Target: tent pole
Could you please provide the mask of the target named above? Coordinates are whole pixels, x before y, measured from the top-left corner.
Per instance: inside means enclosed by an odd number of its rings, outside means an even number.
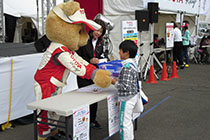
[[[199,18],[201,5],[201,0],[199,0],[198,13],[197,12],[195,23],[196,21],[195,25],[196,23],[196,36],[198,36],[199,24]]]
[[[5,41],[5,29],[4,22],[4,18],[3,11],[4,13],[3,8],[3,0],[0,0],[0,43],[6,42]]]
[[[39,21],[39,0],[36,0],[37,8],[37,29],[39,32],[39,26],[40,28]],[[40,35],[38,32],[38,37],[39,39]]]
[[[44,0],[41,0],[41,9],[42,15],[41,13],[42,19],[42,30],[41,35],[44,35]]]
[[[142,42],[142,40],[141,36],[142,32],[141,31],[137,32],[139,33],[139,41],[140,39],[139,44],[139,55],[138,53],[139,56],[138,65],[140,72],[140,78],[141,80],[143,76],[142,75],[142,70],[144,70],[140,67],[143,67],[141,65],[141,61],[142,63],[141,59],[143,56],[142,44],[141,46]]]
[[[153,54],[154,40],[153,36],[154,32],[154,23],[151,23],[150,26],[151,31],[150,34],[151,32],[150,36],[151,40],[150,41],[150,54]],[[151,58],[150,65],[154,65],[153,55],[151,55]]]

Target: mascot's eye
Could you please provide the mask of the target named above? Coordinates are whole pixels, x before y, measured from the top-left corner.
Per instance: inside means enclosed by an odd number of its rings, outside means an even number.
[[[82,30],[80,30],[79,33],[80,35],[82,32]]]

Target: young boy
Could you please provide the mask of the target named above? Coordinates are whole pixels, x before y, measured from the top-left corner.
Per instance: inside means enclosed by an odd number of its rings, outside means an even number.
[[[118,78],[113,78],[112,83],[117,88],[118,92],[118,98],[120,102],[120,139],[123,140],[133,140],[134,138],[133,125],[133,110],[139,98],[138,93],[139,88],[138,88],[137,84],[139,77],[137,76],[139,76],[137,68],[137,63],[136,65],[134,57],[135,58],[137,51],[137,47],[135,43],[133,41],[129,40],[125,40],[120,44],[119,48],[120,52],[119,52],[121,60],[125,60],[122,62],[123,66],[120,72],[120,74]]]

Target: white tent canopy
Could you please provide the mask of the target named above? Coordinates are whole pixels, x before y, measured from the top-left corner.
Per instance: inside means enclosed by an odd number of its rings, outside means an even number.
[[[210,1],[208,0],[201,0],[200,9],[200,14],[205,15],[207,16],[210,10]]]
[[[103,0],[104,7],[103,11],[105,15],[120,15],[122,16],[127,15],[134,14],[135,9],[139,9],[137,10],[143,9],[144,4],[142,0],[113,0],[115,1],[107,0]]]
[[[209,12],[210,6],[210,1],[204,0],[197,1],[177,0],[173,1],[163,0],[113,0],[115,1],[109,0],[103,0],[103,12],[105,16],[111,20],[115,24],[115,28],[111,31],[111,35],[110,36],[112,41],[114,45],[114,58],[119,58],[118,55],[118,48],[119,44],[121,41],[121,21],[124,20],[134,20],[135,18],[135,10],[142,10],[147,8],[147,3],[150,2],[158,2],[160,10],[165,11],[169,11],[175,13],[175,14],[180,12],[181,11],[185,13],[185,14],[188,13],[196,15],[200,11],[201,14],[206,14],[206,16]],[[4,13],[5,13],[18,17],[31,17],[36,25],[37,19],[37,9],[39,9],[39,14],[41,18],[41,0],[4,0]],[[150,37],[148,32],[142,32],[142,38],[145,42],[143,43],[149,43]],[[56,2],[57,4],[63,2],[63,0],[57,0]],[[39,4],[38,8],[37,6],[37,1]],[[39,27],[39,31],[41,31],[41,27]],[[199,7],[199,1],[200,3],[200,10]],[[41,21],[40,18],[39,21]],[[159,22],[161,22],[160,19]],[[157,30],[156,28],[155,31]],[[162,28],[161,31],[162,33]]]
[[[3,3],[3,12],[6,14],[11,15],[15,17],[21,18],[22,17],[27,17],[31,18],[34,24],[38,30],[41,35],[42,35],[44,30],[43,29],[42,24],[43,14],[47,13],[46,12],[46,8],[47,6],[46,2],[48,1],[41,0],[4,0]],[[62,3],[65,0],[56,0],[56,4]],[[42,9],[42,3],[43,1],[43,5],[45,9]],[[15,37],[15,39],[19,40],[19,37]],[[51,0],[49,0],[50,3],[53,3],[53,1]],[[21,30],[22,29],[15,29],[17,30]],[[18,27],[20,28],[20,26]],[[45,11],[42,11],[43,10]]]
[[[199,8],[199,1],[200,3],[200,14],[202,14],[207,15],[209,11],[210,7],[210,1],[208,0],[204,0],[198,1],[200,0],[195,1],[179,0],[172,1],[164,0],[113,0],[115,1],[108,0],[104,0],[104,5],[107,7],[104,7],[104,13],[107,15],[122,15],[126,14],[131,13],[135,10],[140,10],[147,7],[147,2],[158,2],[159,4],[160,10],[173,11],[184,11],[188,13],[198,14]],[[5,13],[18,17],[23,16],[32,17],[36,17],[37,13],[37,0],[4,0],[4,13]],[[63,2],[63,0],[56,0],[56,4]],[[38,0],[38,3],[41,3],[41,0]]]
[[[4,0],[3,2],[4,13],[17,17],[22,17],[20,16],[27,17],[32,17],[36,18],[37,16],[37,8],[39,8],[40,10],[38,11],[41,12],[41,2],[43,0]],[[64,1],[62,0],[56,0],[56,4],[62,3]],[[37,7],[37,1],[39,5]],[[40,14],[42,13],[38,13]]]
[[[37,7],[36,0],[4,0],[4,6],[3,4],[4,9],[4,13],[17,17],[25,16],[26,17],[36,17],[37,15]]]
[[[191,32],[195,32],[195,19],[194,19],[195,15],[198,15],[199,9],[199,4],[203,5],[202,9],[199,11],[203,14],[205,14],[209,12],[210,6],[210,1],[202,0],[200,1],[201,3],[198,1],[174,0],[176,1],[160,0],[117,0],[113,1],[109,0],[103,0],[103,4],[104,10],[103,8],[104,15],[112,21],[115,25],[114,29],[110,32],[110,36],[114,46],[113,53],[115,59],[119,59],[118,51],[119,53],[118,47],[121,41],[122,41],[121,32],[121,21],[124,20],[134,20],[135,18],[135,10],[140,10],[147,9],[147,3],[150,2],[158,2],[160,10],[169,12],[172,14],[166,14],[165,12],[164,16],[160,16],[161,20],[155,25],[155,30],[158,34],[162,34],[162,37],[165,33],[165,22],[175,21],[176,19],[176,14],[182,12],[186,15],[186,14],[190,14],[194,16],[194,17],[189,17],[185,16],[184,20],[185,19],[189,20],[192,24],[190,25],[191,31]],[[149,55],[149,45],[151,36],[150,35],[150,28],[149,31],[143,31],[141,34],[141,38],[144,44],[143,49],[144,54]],[[156,25],[160,25],[159,27]]]

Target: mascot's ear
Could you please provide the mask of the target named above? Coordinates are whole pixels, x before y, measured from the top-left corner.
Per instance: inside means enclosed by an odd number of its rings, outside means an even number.
[[[73,15],[76,11],[80,9],[80,4],[77,2],[69,1],[65,3],[64,6],[63,10],[66,15],[69,16]]]

